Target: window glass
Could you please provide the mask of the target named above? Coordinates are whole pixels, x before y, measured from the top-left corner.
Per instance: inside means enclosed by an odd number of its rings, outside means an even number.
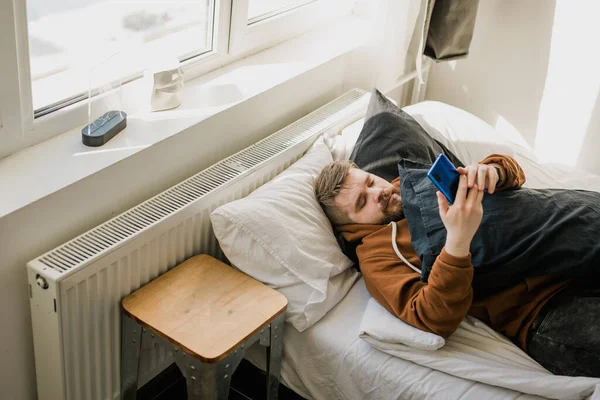
[[[211,50],[214,26],[214,0],[118,0],[27,0],[27,12],[33,105],[37,117],[87,97],[89,86],[113,81],[126,82],[140,76],[144,69],[154,63],[168,59],[183,61]]]

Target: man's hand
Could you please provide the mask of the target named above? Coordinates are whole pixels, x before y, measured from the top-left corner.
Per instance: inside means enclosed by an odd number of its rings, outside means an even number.
[[[490,195],[494,192],[497,184],[500,178],[496,169],[493,165],[477,164],[472,164],[466,167],[460,167],[456,170],[461,174],[466,174],[468,178],[467,182],[468,184],[468,188],[478,187],[479,190],[482,191],[487,188]]]
[[[481,222],[483,214],[482,200],[484,192],[476,187],[468,188],[468,178],[465,173],[461,173],[459,180],[459,184],[455,200],[452,206],[449,205],[447,200],[441,192],[437,192],[438,203],[441,218],[447,231],[447,236],[445,248],[448,253],[456,257],[463,257],[468,255],[471,241],[477,230]]]

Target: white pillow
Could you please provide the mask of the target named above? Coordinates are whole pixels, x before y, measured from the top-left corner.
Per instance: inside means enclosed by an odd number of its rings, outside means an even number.
[[[439,335],[421,330],[410,325],[404,322],[389,312],[377,302],[374,298],[370,298],[362,319],[359,330],[359,337],[378,349],[383,350],[390,346],[399,343],[415,349],[432,351],[440,348],[445,345],[445,339]]]
[[[362,128],[364,124],[364,118],[361,118],[343,129],[340,134],[331,137],[325,142],[328,146],[332,154],[333,160],[345,160],[349,159]]]
[[[468,164],[479,162],[489,155],[495,153],[505,154],[514,157],[516,153],[513,146],[491,126],[476,116],[456,107],[441,102],[431,101],[426,101],[402,108],[403,110],[412,116],[432,137],[442,143],[458,157],[463,163]]]
[[[308,328],[321,318],[344,297],[359,276],[358,272],[350,267],[353,263],[342,252],[336,241],[331,224],[315,198],[312,183],[324,166],[332,161],[331,153],[320,138],[303,157],[272,180],[257,189],[245,198],[228,203],[216,209],[211,215],[214,232],[225,255],[238,269],[284,294],[289,301],[285,319],[300,331]]]

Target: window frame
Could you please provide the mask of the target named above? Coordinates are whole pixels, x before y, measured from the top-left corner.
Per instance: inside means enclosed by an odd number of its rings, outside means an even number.
[[[248,26],[248,5],[250,0],[232,0],[231,27],[229,50],[230,55],[245,55],[262,50],[299,35],[337,17],[349,14],[353,10],[355,2],[348,0],[340,7],[340,0],[314,0],[310,3],[301,5]]]
[[[24,57],[21,50],[24,44],[28,49],[27,42],[23,43],[23,31],[26,27],[25,2],[4,1],[3,6],[4,12],[0,14],[0,35],[4,40],[0,41],[0,52],[5,60],[0,65],[0,76],[4,94],[0,98],[0,111],[2,123],[0,130],[0,158],[6,156],[23,148],[22,144],[25,140],[25,134],[29,126],[27,117],[31,111],[30,96],[26,95],[30,92],[28,54]],[[25,20],[25,25],[21,22]],[[31,112],[31,121],[33,117]]]
[[[62,133],[84,127],[88,123],[87,118],[88,102],[80,101],[40,117],[34,118],[33,102],[29,56],[27,17],[25,1],[5,1],[3,6],[6,12],[0,14],[0,52],[5,58],[5,62],[0,64],[0,82],[3,86],[3,96],[0,96],[0,159],[23,149],[54,137]],[[335,17],[349,14],[353,8],[355,1],[348,0],[348,7],[339,7],[330,14],[323,11],[339,0],[316,0],[312,3],[299,7],[256,24],[260,29],[247,29],[233,26],[234,21],[240,25],[240,12],[244,12],[246,25],[248,0],[215,0],[214,7],[212,50],[181,63],[185,81],[192,80],[239,59],[310,30],[319,24]],[[123,110],[129,113],[148,111],[148,84],[146,79],[137,79],[121,86],[120,95]],[[309,14],[321,10],[324,14],[306,24]],[[256,42],[257,38],[269,37],[262,43]],[[97,96],[92,102],[102,100],[102,96]],[[283,29],[276,36],[274,29]],[[289,29],[280,28],[283,26],[293,27]],[[232,40],[237,43],[232,47]],[[244,11],[239,7],[246,7]]]

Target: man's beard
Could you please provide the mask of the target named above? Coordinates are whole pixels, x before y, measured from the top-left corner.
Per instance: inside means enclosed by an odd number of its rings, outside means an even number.
[[[390,195],[397,194],[399,199],[397,200],[391,199],[390,202],[394,201],[400,206],[392,212],[387,209],[382,211],[384,214],[380,223],[382,225],[386,225],[393,221],[397,221],[403,219],[404,215],[402,205],[402,201],[400,195],[400,189],[395,187],[394,186]],[[387,198],[384,200],[387,201]]]

